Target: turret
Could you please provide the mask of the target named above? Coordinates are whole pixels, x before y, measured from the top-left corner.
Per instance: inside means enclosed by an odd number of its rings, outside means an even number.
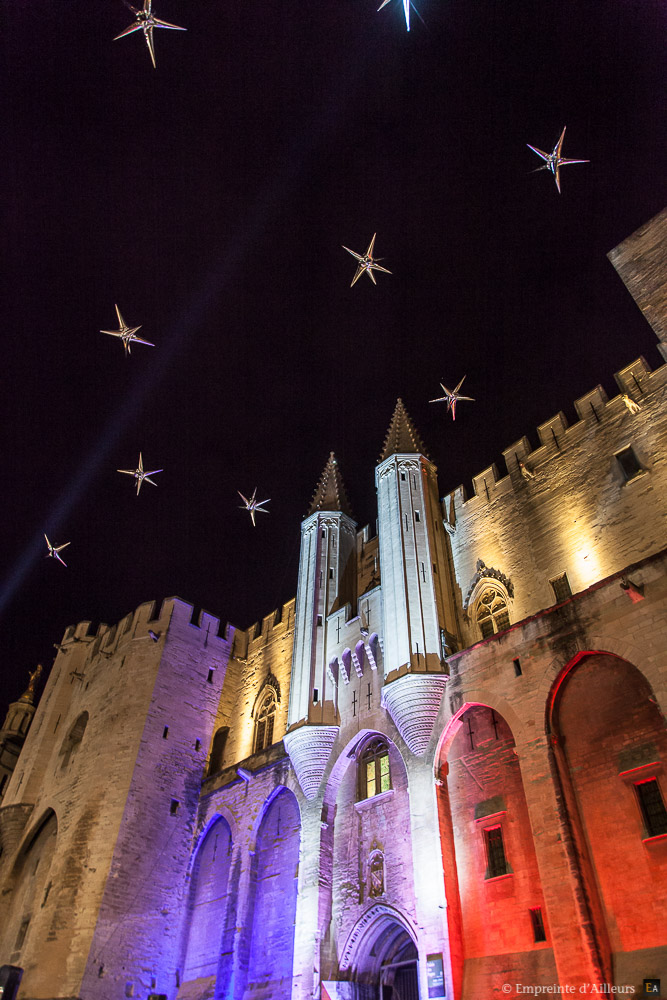
[[[332,451],[320,479],[307,516],[302,523],[300,559],[295,616],[295,633],[286,746],[305,792],[314,794],[338,730],[335,688],[327,674],[327,617],[334,611],[355,599],[356,577],[355,559],[356,547],[356,531],[337,461]]]
[[[431,461],[402,401],[398,399],[376,471],[380,563],[384,614],[384,656],[385,676],[412,670],[441,672],[444,657],[455,642],[455,614],[450,584],[446,544],[437,487],[436,468]]]
[[[289,728],[304,722],[316,724],[335,722],[334,692],[326,673],[326,646],[327,616],[345,604],[354,600],[356,576],[354,563],[356,533],[338,464],[332,451],[320,479],[307,516],[301,525],[301,547],[295,618],[295,634],[288,722]]]
[[[34,698],[36,685],[42,673],[42,668],[39,664],[34,672],[30,672],[30,682],[26,690],[17,701],[10,704],[4,724],[0,732],[0,799],[1,801],[15,767],[35,712]]]

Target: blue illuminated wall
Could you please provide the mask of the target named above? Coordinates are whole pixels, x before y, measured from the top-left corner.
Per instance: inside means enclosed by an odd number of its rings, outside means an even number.
[[[292,993],[292,974],[300,830],[300,814],[293,792],[283,789],[274,797],[265,814],[259,828],[251,875],[252,933],[250,943],[247,993],[257,1000],[289,1000]]]
[[[232,847],[231,833],[227,822],[220,816],[210,827],[198,851],[193,871],[190,922],[184,971],[184,980],[189,980],[216,975],[219,969],[224,974],[225,957],[231,962],[230,924],[232,936],[234,924],[234,906],[228,895],[228,886]]]

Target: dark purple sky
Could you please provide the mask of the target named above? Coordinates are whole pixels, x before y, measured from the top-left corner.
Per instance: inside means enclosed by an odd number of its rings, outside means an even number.
[[[656,367],[655,339],[605,254],[665,206],[665,0],[419,0],[407,35],[399,0],[376,13],[377,0],[224,0],[155,0],[156,15],[187,27],[187,33],[156,31],[157,71],[139,34],[112,41],[133,17],[119,0],[12,0],[5,7],[1,40],[3,257],[0,331],[4,374],[0,418],[4,511],[0,526],[0,656],[3,702],[20,695],[37,660],[48,666],[65,627],[82,619],[112,623],[144,601],[175,594],[244,628],[295,593],[300,524],[330,449],[335,449],[359,525],[374,517],[374,468],[397,397],[401,395],[437,465],[442,495],[501,458],[501,450],[561,409],[574,420],[573,400],[599,383],[614,394],[613,372],[642,353]],[[566,124],[565,156],[590,158],[591,164],[564,168],[562,196],[525,143],[551,149]],[[362,251],[377,231],[376,253],[393,273],[349,287],[355,264],[340,244]],[[136,346],[127,360],[119,342],[97,331],[115,326],[114,303],[156,348]],[[463,376],[475,403],[461,404],[455,424],[427,401]],[[147,466],[165,471],[136,498],[131,481],[114,470],[133,467],[141,449]],[[256,487],[272,513],[253,530],[235,494]],[[69,541],[67,570],[44,557],[43,531],[55,542]]]

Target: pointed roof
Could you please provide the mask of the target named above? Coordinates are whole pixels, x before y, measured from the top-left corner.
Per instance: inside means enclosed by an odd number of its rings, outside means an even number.
[[[327,463],[321,476],[309,509],[308,517],[317,511],[340,511],[352,517],[351,511],[339,467],[333,451],[329,455]]]
[[[397,453],[420,454],[429,457],[424,445],[410,418],[400,397],[399,396],[385,440],[379,462],[384,461],[392,455]]]

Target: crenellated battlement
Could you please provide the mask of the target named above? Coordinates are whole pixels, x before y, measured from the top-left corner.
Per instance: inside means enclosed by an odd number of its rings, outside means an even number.
[[[60,652],[68,652],[82,644],[89,647],[87,654],[92,658],[99,655],[110,657],[126,642],[146,640],[158,642],[170,631],[179,633],[179,638],[188,638],[195,643],[227,649],[230,645],[234,630],[228,623],[220,635],[220,618],[202,610],[194,622],[195,606],[175,597],[163,600],[157,615],[155,601],[145,602],[114,625],[101,623],[95,628],[90,621],[83,621],[66,629],[60,645]]]
[[[458,509],[496,502],[509,493],[513,493],[525,483],[539,478],[540,467],[560,455],[566,460],[567,453],[577,446],[592,429],[617,426],[623,417],[640,419],[640,413],[667,384],[667,363],[653,371],[642,356],[616,373],[614,377],[620,392],[610,400],[600,384],[575,401],[574,406],[579,419],[571,425],[561,411],[537,427],[540,445],[533,450],[525,435],[502,452],[508,473],[500,477],[495,462],[472,478],[472,492],[470,496],[463,484],[445,497],[447,520],[452,527],[452,501]],[[628,434],[632,437],[632,428],[628,426]]]
[[[296,597],[291,599],[261,618],[245,630],[236,629],[236,640],[234,654],[239,657],[243,658],[260,647],[291,632],[294,626],[294,612]]]

